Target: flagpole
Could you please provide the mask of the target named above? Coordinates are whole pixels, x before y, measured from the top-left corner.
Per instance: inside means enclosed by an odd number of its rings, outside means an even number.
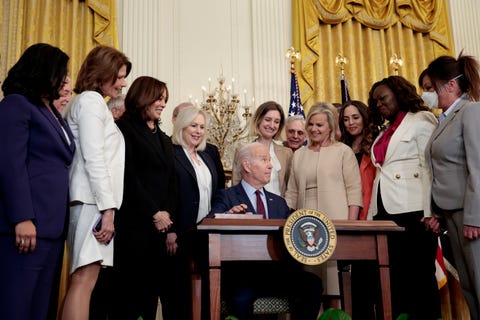
[[[339,53],[336,57],[335,61],[337,66],[339,66],[341,71],[340,79],[341,93],[342,106],[345,102],[350,100],[350,98],[346,82],[345,72],[344,74],[345,64],[349,63],[348,62],[348,58],[346,57],[341,53]]]
[[[301,100],[300,95],[297,77],[296,76],[295,66],[294,65],[297,60],[299,61],[301,58],[300,52],[296,51],[293,46],[286,50],[285,58],[289,60],[290,64],[291,81],[290,90],[290,102],[288,114],[289,116],[300,115],[305,119],[305,114]]]

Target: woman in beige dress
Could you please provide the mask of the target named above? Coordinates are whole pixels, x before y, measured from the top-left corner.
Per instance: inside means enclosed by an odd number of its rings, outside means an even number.
[[[331,219],[346,219],[357,220],[360,207],[362,207],[362,197],[360,176],[358,164],[352,149],[343,143],[336,141],[335,134],[338,123],[334,106],[328,103],[317,103],[311,107],[306,120],[306,129],[309,140],[307,147],[298,149],[293,157],[288,186],[285,196],[288,206],[294,209],[307,208],[316,209],[323,212]],[[315,267],[313,271],[320,274],[324,282],[326,295],[339,295],[338,277],[335,262],[325,262],[321,268]]]
[[[273,141],[280,136],[285,124],[285,117],[282,106],[273,101],[267,101],[259,106],[256,110],[251,122],[251,134],[254,138],[254,140],[263,144],[269,148],[272,166],[273,166],[270,181],[265,187],[267,191],[283,196],[285,195],[290,170],[290,166],[293,153],[291,149]],[[240,173],[233,167],[232,176],[232,186],[237,184],[241,181]]]

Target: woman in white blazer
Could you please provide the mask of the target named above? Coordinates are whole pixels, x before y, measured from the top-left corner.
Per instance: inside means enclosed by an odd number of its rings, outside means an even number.
[[[373,84],[369,94],[369,106],[373,112],[376,125],[382,125],[388,119],[388,124],[375,140],[371,150],[372,161],[377,168],[369,211],[375,220],[391,220],[404,227],[406,231],[389,237],[389,252],[391,269],[392,302],[393,316],[397,317],[402,313],[408,313],[412,319],[437,319],[441,318],[439,295],[435,275],[435,259],[437,244],[436,235],[431,231],[426,231],[424,220],[430,218],[430,171],[425,159],[425,147],[437,123],[436,118],[428,110],[413,84],[399,76],[391,76]]]
[[[115,124],[112,115],[105,102],[104,97],[116,98],[121,94],[122,88],[126,86],[126,77],[131,69],[131,64],[124,54],[111,47],[99,46],[90,52],[80,69],[74,91],[77,94],[71,103],[71,108],[68,113],[67,120],[71,128],[77,148],[70,170],[70,198],[71,204],[68,237],[67,243],[71,266],[71,282],[66,296],[62,319],[89,319],[90,296],[96,282],[101,266],[113,266],[113,246],[111,242],[114,234],[114,212],[122,204],[125,148],[122,134]]]

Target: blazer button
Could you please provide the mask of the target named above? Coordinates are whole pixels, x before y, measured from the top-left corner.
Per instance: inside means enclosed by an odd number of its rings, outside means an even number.
[[[419,173],[415,173],[414,176],[416,178],[420,177],[419,176]]]
[[[401,177],[401,175],[400,174],[396,174],[395,177],[396,179],[400,179]]]

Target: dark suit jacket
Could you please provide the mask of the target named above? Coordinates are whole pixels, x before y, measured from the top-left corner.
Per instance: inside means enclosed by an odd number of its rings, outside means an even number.
[[[56,239],[64,235],[68,201],[68,179],[69,169],[75,148],[72,133],[65,122],[54,107],[53,111],[69,137],[71,142],[69,145],[59,124],[47,107],[43,105],[35,105],[28,101],[26,97],[16,94],[9,94],[0,103],[0,234],[14,234],[14,227],[16,223],[32,219],[36,227],[37,237],[42,238]]]
[[[165,234],[159,234],[153,223],[153,215],[160,211],[168,211],[174,220],[176,189],[173,149],[170,138],[157,127],[157,133],[153,134],[144,121],[136,119],[121,119],[116,122],[125,139],[125,160],[124,193],[122,205],[115,219],[116,236],[115,241],[115,263],[137,263],[143,264],[153,258],[158,258],[153,250],[157,250],[164,247]],[[144,260],[135,260],[135,257]]]
[[[211,216],[216,213],[223,213],[235,206],[243,203],[247,205],[246,212],[251,212],[256,213],[241,183],[240,183],[230,188],[218,191],[213,204],[210,214]],[[284,198],[264,190],[267,201],[268,214],[270,219],[286,219],[290,213],[290,210]]]
[[[195,170],[183,149],[181,145],[174,145],[175,161],[175,169],[177,184],[177,210],[176,219],[172,227],[171,231],[176,232],[180,235],[196,225],[200,198],[197,180]],[[198,153],[207,166],[212,176],[212,198],[209,200],[212,201],[217,189],[218,181],[217,173],[214,162],[207,153],[203,151],[199,151]]]
[[[226,180],[224,171],[219,152],[217,146],[214,145],[210,143],[207,143],[204,151],[208,154],[213,161],[217,174],[218,189],[224,189]]]

